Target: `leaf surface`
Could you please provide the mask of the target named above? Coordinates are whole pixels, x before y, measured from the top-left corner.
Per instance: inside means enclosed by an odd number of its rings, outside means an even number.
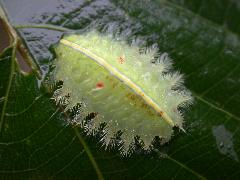
[[[173,60],[175,68],[185,75],[185,85],[194,95],[195,100],[194,104],[185,114],[185,124],[186,134],[177,131],[169,144],[159,148],[160,155],[155,154],[151,156],[135,155],[128,159],[123,159],[115,152],[106,152],[100,148],[97,139],[83,137],[79,139],[78,132],[82,135],[81,130],[66,125],[64,115],[54,104],[47,93],[39,88],[40,83],[33,74],[27,76],[20,74],[16,66],[11,66],[10,60],[12,48],[7,49],[0,57],[0,113],[5,113],[3,133],[0,138],[0,176],[4,179],[19,178],[38,178],[42,179],[48,177],[63,178],[94,179],[102,176],[106,179],[158,179],[163,178],[181,179],[185,178],[192,179],[200,178],[219,179],[237,179],[240,174],[240,165],[239,161],[240,149],[240,65],[239,8],[236,1],[230,0],[222,2],[208,4],[204,1],[143,1],[53,1],[46,7],[45,1],[35,2],[24,0],[20,6],[17,1],[3,1],[13,24],[48,24],[75,30],[81,30],[93,27],[97,21],[99,31],[108,30],[112,32],[120,32],[130,39],[138,37],[142,46],[157,44],[162,52],[167,52]],[[62,32],[42,28],[35,29],[26,28],[18,30],[43,73],[47,73],[54,56],[49,47],[59,40]],[[2,111],[11,72],[13,79],[9,89],[9,95],[6,106],[6,110]],[[224,5],[228,7],[224,15],[220,16]],[[19,6],[18,14],[13,8]]]

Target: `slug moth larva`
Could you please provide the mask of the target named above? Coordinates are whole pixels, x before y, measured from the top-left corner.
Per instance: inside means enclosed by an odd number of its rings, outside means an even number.
[[[178,108],[183,108],[191,104],[192,98],[189,91],[183,85],[182,75],[178,72],[172,72],[171,68],[172,64],[166,53],[161,54],[157,54],[157,48],[150,48],[145,52],[140,52],[139,48],[134,45],[130,46],[124,41],[118,40],[106,35],[101,35],[95,32],[91,32],[81,35],[74,34],[65,36],[55,48],[57,58],[55,62],[56,69],[54,73],[55,79],[63,81],[62,87],[54,92],[54,97],[58,105],[64,97],[68,96],[66,110],[70,110],[79,103],[81,112],[71,121],[77,124],[81,124],[86,115],[93,112],[97,114],[92,121],[89,132],[99,127],[100,123],[107,122],[107,133],[105,139],[106,146],[118,130],[123,131],[122,138],[124,142],[123,152],[127,151],[131,142],[136,135],[140,136],[144,143],[147,149],[155,136],[161,137],[163,143],[169,141],[173,132],[172,128],[176,126],[182,129],[183,119],[181,112]]]

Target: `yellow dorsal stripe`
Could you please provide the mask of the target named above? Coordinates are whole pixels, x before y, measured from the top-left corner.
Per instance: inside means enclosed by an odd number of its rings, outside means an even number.
[[[87,49],[83,47],[82,47],[78,44],[74,43],[64,39],[63,39],[59,42],[67,46],[71,47],[76,50],[79,51],[91,59],[95,61],[95,62],[103,67],[114,76],[120,80],[125,84],[137,94],[151,107],[169,124],[172,126],[174,126],[174,122],[172,120],[166,113],[162,111],[158,104],[155,103],[149,96],[145,94],[143,90],[133,82],[130,79],[120,72],[115,68],[105,61],[105,60],[91,52]]]

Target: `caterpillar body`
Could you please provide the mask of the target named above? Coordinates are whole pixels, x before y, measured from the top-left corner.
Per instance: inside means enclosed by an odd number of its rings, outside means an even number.
[[[63,81],[62,87],[54,92],[54,97],[58,105],[64,97],[68,96],[65,110],[71,109],[78,104],[80,104],[80,114],[74,117],[73,122],[81,125],[87,114],[94,112],[97,114],[92,121],[92,125],[89,129],[89,133],[98,128],[101,123],[107,122],[107,133],[104,140],[107,146],[111,139],[117,131],[121,130],[123,132],[122,137],[124,141],[123,152],[127,152],[131,143],[136,135],[140,136],[144,143],[147,149],[155,136],[161,137],[163,143],[169,141],[172,135],[174,125],[183,130],[183,117],[179,109],[189,105],[192,101],[191,93],[183,86],[183,79],[180,73],[171,71],[172,64],[166,53],[159,55],[156,48],[151,48],[144,52],[140,52],[140,49],[134,45],[129,45],[124,41],[115,39],[107,35],[101,35],[95,32],[91,32],[81,35],[74,34],[63,37],[55,48],[57,58],[55,62],[56,67],[54,73],[55,79]]]

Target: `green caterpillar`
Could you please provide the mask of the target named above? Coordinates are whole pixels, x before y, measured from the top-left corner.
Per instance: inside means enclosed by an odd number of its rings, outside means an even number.
[[[172,64],[166,53],[157,56],[157,48],[148,49],[145,53],[141,53],[138,47],[134,45],[130,46],[124,41],[118,40],[106,35],[101,35],[95,32],[90,32],[82,35],[74,34],[65,36],[55,48],[57,58],[55,62],[56,69],[54,73],[55,79],[63,81],[63,86],[54,92],[54,98],[57,104],[68,95],[65,111],[71,109],[79,103],[81,104],[81,113],[71,121],[81,125],[87,114],[94,112],[98,115],[93,119],[92,125],[89,131],[96,129],[103,122],[107,122],[107,134],[105,138],[106,145],[108,145],[111,139],[119,129],[124,133],[121,136],[124,141],[123,152],[127,151],[133,139],[136,135],[140,136],[144,143],[147,149],[155,136],[161,137],[162,143],[169,142],[173,132],[172,128],[176,126],[183,130],[183,118],[179,109],[187,106],[192,103],[192,97],[189,92],[182,86],[183,82],[182,75],[178,72],[170,72]]]

